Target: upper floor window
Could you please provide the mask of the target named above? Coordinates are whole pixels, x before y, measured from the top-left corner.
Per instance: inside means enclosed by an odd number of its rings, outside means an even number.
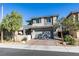
[[[41,19],[36,19],[36,23],[41,23]]]
[[[47,18],[47,22],[51,22],[51,18]]]

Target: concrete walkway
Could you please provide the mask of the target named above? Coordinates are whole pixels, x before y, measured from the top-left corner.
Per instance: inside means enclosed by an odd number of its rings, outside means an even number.
[[[34,50],[38,50],[49,51],[53,51],[66,52],[70,52],[79,53],[79,46],[49,46],[37,45],[29,45],[21,44],[15,45],[17,44],[9,45],[8,45],[0,43],[0,48],[10,48],[17,49],[21,49]]]

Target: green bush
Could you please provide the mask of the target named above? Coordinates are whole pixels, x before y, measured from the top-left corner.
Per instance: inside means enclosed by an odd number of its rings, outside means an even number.
[[[72,37],[73,36],[67,35],[64,36],[64,41],[68,43],[70,45],[74,45],[75,41]]]
[[[27,41],[27,38],[25,37],[21,40],[23,41]]]

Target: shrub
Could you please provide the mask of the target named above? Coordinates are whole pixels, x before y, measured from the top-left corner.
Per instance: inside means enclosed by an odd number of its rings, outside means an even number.
[[[74,45],[75,41],[72,37],[73,36],[67,35],[64,36],[64,41],[68,43],[70,45]]]
[[[21,40],[23,41],[27,41],[27,38],[25,37]]]
[[[5,35],[3,36],[4,40],[9,41],[11,40],[11,36]]]

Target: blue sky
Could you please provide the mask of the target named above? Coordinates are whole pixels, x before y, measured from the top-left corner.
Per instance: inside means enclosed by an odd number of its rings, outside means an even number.
[[[60,15],[59,16],[59,18],[67,16],[71,11],[79,11],[79,4],[75,3],[24,3],[26,4],[22,3],[6,3],[8,4],[3,4],[4,8],[4,16],[9,13],[11,13],[11,11],[15,10],[16,11],[21,14],[22,14],[23,18],[23,24],[26,24],[26,20],[30,20],[32,18],[30,17],[38,16],[36,17],[41,16],[50,16],[56,14]],[[0,19],[1,17],[1,3],[0,5]]]

